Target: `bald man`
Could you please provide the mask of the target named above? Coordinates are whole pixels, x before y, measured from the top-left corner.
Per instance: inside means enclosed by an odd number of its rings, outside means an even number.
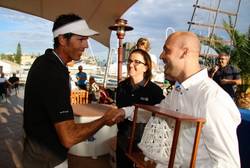
[[[161,102],[160,106],[178,112],[180,112],[197,117],[202,117],[206,119],[206,122],[202,130],[196,162],[196,167],[203,168],[236,168],[240,167],[240,162],[238,144],[236,130],[241,121],[240,114],[235,104],[229,95],[216,83],[208,77],[207,69],[201,69],[199,64],[200,42],[196,35],[190,32],[177,32],[170,35],[166,41],[161,54],[160,57],[165,64],[165,74],[167,78],[176,81],[175,85],[180,89],[173,89],[169,95]],[[196,128],[196,124],[184,123],[181,127],[181,133],[179,138],[174,167],[188,167],[191,159],[192,150]]]

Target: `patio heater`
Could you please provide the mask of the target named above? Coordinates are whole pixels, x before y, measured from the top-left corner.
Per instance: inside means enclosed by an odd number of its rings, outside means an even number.
[[[124,39],[125,33],[126,31],[130,31],[133,30],[133,27],[127,25],[127,20],[123,19],[118,19],[114,22],[116,23],[112,26],[109,26],[109,29],[118,32],[116,33],[118,40],[119,38],[118,57],[118,73],[117,78],[118,84],[122,79],[122,71],[123,55],[123,50],[122,39]]]

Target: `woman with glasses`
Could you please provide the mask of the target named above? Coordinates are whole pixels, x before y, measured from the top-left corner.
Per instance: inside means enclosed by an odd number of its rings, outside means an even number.
[[[116,153],[117,163],[117,168],[128,168],[133,167],[133,163],[127,158],[125,154],[127,150],[128,142],[128,138],[130,134],[131,124],[133,118],[134,104],[141,104],[154,105],[160,103],[163,98],[164,100],[163,90],[157,85],[151,81],[152,75],[152,64],[151,59],[148,53],[141,49],[136,49],[131,52],[129,56],[127,64],[128,74],[128,78],[118,84],[116,99],[116,104],[119,109],[118,110],[122,112],[124,120],[118,124],[117,147]],[[135,140],[136,144],[140,142],[142,136],[146,121],[142,121],[137,122],[137,127]]]

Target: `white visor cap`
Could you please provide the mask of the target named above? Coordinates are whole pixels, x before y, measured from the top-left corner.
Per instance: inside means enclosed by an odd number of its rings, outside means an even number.
[[[57,36],[62,35],[68,33],[72,33],[77,35],[86,36],[91,36],[99,34],[99,33],[91,29],[90,29],[85,20],[81,19],[83,20],[80,20],[70,23],[58,28],[54,31],[53,30],[53,34],[54,38],[59,37]]]

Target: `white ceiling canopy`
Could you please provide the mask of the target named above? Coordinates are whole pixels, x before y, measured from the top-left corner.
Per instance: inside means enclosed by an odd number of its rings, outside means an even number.
[[[121,17],[123,13],[138,0],[0,0],[0,6],[12,9],[30,14],[44,18],[49,20],[54,21],[56,17],[62,14],[66,14],[73,13],[78,15],[84,18],[87,22],[90,27],[100,33],[100,35],[95,36],[92,38],[101,43],[105,46],[109,47],[110,41],[111,30],[108,29],[108,27],[115,24],[115,20]]]

